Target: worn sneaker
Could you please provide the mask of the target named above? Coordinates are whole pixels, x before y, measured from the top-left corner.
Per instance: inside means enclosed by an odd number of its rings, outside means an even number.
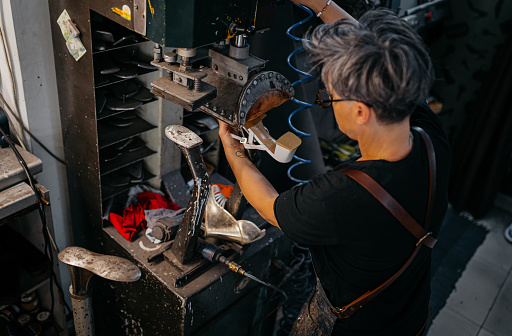
[[[504,234],[505,238],[508,242],[512,243],[512,223],[505,229]]]

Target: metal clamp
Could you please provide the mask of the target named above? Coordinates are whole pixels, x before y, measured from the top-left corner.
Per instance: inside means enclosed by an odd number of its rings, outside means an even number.
[[[432,235],[432,232],[427,232],[424,236],[420,238],[418,242],[417,241],[416,246],[420,245],[422,242],[430,236]]]

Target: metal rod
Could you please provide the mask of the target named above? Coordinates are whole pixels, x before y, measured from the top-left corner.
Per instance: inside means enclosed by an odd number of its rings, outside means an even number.
[[[95,335],[93,315],[91,302],[91,298],[88,296],[81,298],[76,298],[71,295],[72,299],[73,317],[74,318],[75,332],[76,336],[93,336]],[[72,294],[73,290],[70,285],[70,293]]]
[[[244,34],[240,34],[242,35],[237,35],[235,38],[235,46],[240,48],[248,46],[247,45],[247,36]]]
[[[405,15],[411,15],[425,9],[429,7],[434,6],[439,3],[446,1],[444,0],[433,0],[435,1],[428,2],[424,4],[411,8],[405,11]]]
[[[162,49],[160,45],[159,44],[155,44],[153,51],[154,51],[154,61],[161,62],[162,60]]]

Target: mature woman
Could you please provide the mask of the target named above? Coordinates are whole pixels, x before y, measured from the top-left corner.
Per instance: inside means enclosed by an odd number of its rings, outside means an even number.
[[[318,27],[309,37],[311,43],[306,45],[313,61],[320,66],[325,89],[318,94],[317,103],[325,107],[332,106],[339,129],[360,144],[361,156],[280,195],[245,156],[243,146],[231,137],[231,131],[227,125],[221,124],[220,134],[227,158],[247,199],[268,222],[280,228],[294,241],[309,246],[318,280],[317,288],[305,305],[292,331],[294,335],[326,334],[341,335],[422,335],[429,313],[431,247],[440,228],[447,206],[447,181],[451,153],[439,121],[425,102],[433,78],[431,61],[421,40],[411,26],[388,11],[370,11],[356,21],[333,2],[324,0],[293,0],[311,8],[326,24]],[[394,198],[422,231],[429,227],[428,233],[416,235],[389,209],[351,175],[351,171],[363,172],[384,189],[386,197]],[[390,285],[367,303],[361,298],[365,293],[373,291],[395,275],[410,257],[412,262]],[[341,309],[355,301],[362,302],[352,306],[353,314],[340,313]],[[427,150],[429,141],[434,149]]]

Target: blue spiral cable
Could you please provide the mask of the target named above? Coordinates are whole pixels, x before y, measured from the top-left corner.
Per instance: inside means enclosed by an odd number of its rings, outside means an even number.
[[[288,121],[289,127],[296,133],[299,138],[304,137],[310,137],[311,134],[301,131],[292,125],[292,119],[295,114],[308,108],[312,107],[312,104],[293,98],[291,100],[301,106],[289,114]],[[287,58],[287,62],[291,69],[303,76],[305,76],[291,84],[292,88],[299,84],[310,80],[313,76],[310,74],[298,69],[291,64],[291,58],[304,49],[303,45],[290,53]],[[302,9],[308,13],[308,17],[294,24],[287,29],[286,35],[293,40],[303,42],[304,39],[295,36],[290,33],[291,30],[309,21],[313,16],[313,12],[308,8],[302,5],[298,5],[292,2],[293,5]],[[300,165],[309,163],[312,161],[298,156],[294,154],[294,159],[298,161],[293,164],[288,168],[287,173],[288,177],[293,181],[299,183],[308,183],[309,181],[296,178],[292,176],[291,171],[296,167]]]

